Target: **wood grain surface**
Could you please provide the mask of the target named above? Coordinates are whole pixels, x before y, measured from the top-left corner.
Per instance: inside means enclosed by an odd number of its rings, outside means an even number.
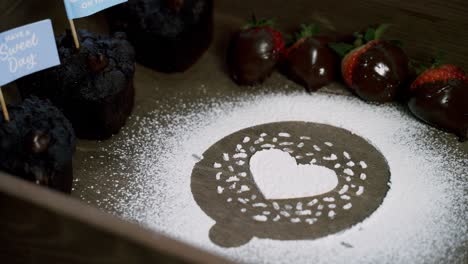
[[[0,263],[10,264],[31,263],[184,263],[226,263],[227,261],[166,237],[114,217],[69,197],[9,176],[0,172]]]
[[[184,100],[193,100],[197,98],[214,98],[232,94],[246,94],[245,90],[238,89],[224,72],[225,52],[230,33],[254,12],[259,17],[273,17],[287,33],[302,23],[317,22],[327,29],[340,32],[352,32],[373,23],[389,22],[395,25],[389,32],[389,38],[400,38],[405,44],[404,48],[413,58],[427,60],[439,51],[447,52],[447,61],[455,63],[468,70],[468,18],[468,0],[437,1],[429,0],[398,1],[394,0],[364,0],[348,1],[336,0],[320,1],[298,0],[266,0],[244,1],[216,0],[217,24],[216,39],[209,53],[203,57],[201,62],[182,76],[156,73],[138,65],[136,80],[137,94],[135,115],[144,116],[147,111],[154,110],[155,102],[161,98],[178,98]],[[214,263],[226,261],[156,233],[120,220],[95,208],[86,206],[78,200],[33,185],[2,174],[0,178],[0,263],[124,263],[193,262]],[[68,26],[61,0],[32,1],[28,0],[1,0],[0,5],[0,31],[42,19],[51,18],[56,32],[60,33]],[[95,142],[81,141],[75,158],[76,172],[84,179],[77,188],[75,196],[86,195],[91,200],[93,194],[87,193],[83,187],[87,184],[99,182],[99,170],[90,175],[78,170],[85,157],[110,144],[109,142]],[[103,16],[98,14],[92,17],[78,20],[76,26],[106,33],[107,25]],[[259,90],[266,91],[265,87],[275,87],[289,85],[290,89],[297,91],[302,90],[276,73]],[[7,96],[11,103],[19,98],[13,89],[5,88]],[[325,92],[339,93],[350,93],[345,90],[333,87]],[[458,144],[452,136],[444,134],[450,144]],[[461,146],[468,154],[468,143]],[[101,195],[114,192],[111,188]],[[182,77],[185,83],[179,84]]]

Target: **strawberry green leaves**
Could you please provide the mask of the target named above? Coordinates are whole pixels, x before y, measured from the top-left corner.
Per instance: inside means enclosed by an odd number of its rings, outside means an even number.
[[[329,46],[332,49],[340,56],[343,57],[356,47],[354,45],[346,43],[330,43]]]
[[[384,34],[392,25],[387,23],[385,23],[376,27],[372,27],[368,28],[365,32],[355,32],[353,35],[355,39],[353,44],[345,43],[330,43],[329,46],[331,48],[339,55],[343,57],[352,50],[356,48],[364,45],[374,40],[380,40]],[[398,40],[390,40],[389,42],[399,47],[402,47],[402,42]]]
[[[314,36],[320,32],[320,30],[318,26],[314,24],[307,25],[302,23],[300,32],[296,33],[295,35],[295,39],[296,41],[301,39],[310,37]]]
[[[256,14],[253,14],[251,19],[242,29],[244,30],[254,28],[262,27],[266,27],[275,28],[275,21],[271,19],[262,19],[258,20],[255,15]]]

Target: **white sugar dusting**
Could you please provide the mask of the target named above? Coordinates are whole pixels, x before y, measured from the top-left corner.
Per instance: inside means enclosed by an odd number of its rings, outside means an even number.
[[[242,177],[246,177],[247,175],[247,173],[245,172],[242,172],[238,173],[238,176]]]
[[[299,218],[292,218],[290,221],[293,223],[297,223],[301,222],[301,219]]]
[[[367,176],[365,173],[361,173],[360,175],[360,179],[362,180],[366,180]]]
[[[331,156],[324,156],[323,158],[324,160],[328,160],[332,161],[333,160],[337,160],[338,157],[334,154],[329,155]]]
[[[366,163],[367,162],[361,161],[359,163],[362,168],[365,169],[368,167]]]
[[[250,191],[250,187],[246,185],[242,185],[240,189],[237,193],[242,193]]]
[[[326,193],[334,189],[338,184],[338,177],[334,171],[322,166],[297,164],[295,158],[291,157],[289,153],[276,149],[258,151],[250,158],[250,170],[257,186],[263,194],[266,199],[290,199],[295,198],[310,197]]]
[[[296,206],[297,211],[298,210],[302,210],[303,208],[303,203],[302,202],[298,202]]]
[[[354,174],[353,170],[349,168],[345,168],[343,172],[348,175],[351,176],[355,175]]]
[[[364,192],[364,187],[363,186],[359,186],[357,192],[356,190],[356,195],[359,196],[363,194]]]
[[[237,159],[247,158],[248,155],[245,153],[236,153],[238,154],[234,154],[233,156],[236,160]]]
[[[345,151],[346,152],[343,152],[344,157],[347,159],[351,159],[351,157],[349,153]]]
[[[318,203],[318,199],[314,199],[308,203],[307,202],[307,206],[312,206]]]
[[[352,198],[348,195],[342,195],[339,197],[343,200],[349,200]]]
[[[253,219],[260,222],[266,222],[268,219],[268,217],[264,215],[257,215],[253,216]]]
[[[235,176],[231,176],[233,177],[229,177],[226,181],[227,182],[238,182],[239,180],[239,178]]]
[[[229,98],[230,102],[219,100],[185,104],[183,111],[172,104],[167,104],[164,111],[155,111],[138,120],[134,117],[131,121],[137,123],[136,128],[123,130],[121,139],[116,142],[109,156],[119,165],[105,176],[114,184],[120,184],[108,201],[94,202],[103,208],[110,208],[120,216],[235,261],[246,263],[343,263],[461,263],[468,257],[465,248],[468,235],[467,177],[468,159],[452,137],[447,137],[444,133],[428,127],[410,116],[400,107],[389,104],[383,105],[371,105],[350,97],[332,95],[299,93],[286,95],[262,95],[246,98]],[[315,240],[283,241],[257,238],[238,248],[224,249],[212,243],[208,234],[215,221],[205,214],[195,202],[190,189],[191,172],[197,161],[191,154],[201,156],[205,150],[222,138],[241,129],[261,124],[279,121],[308,121],[329,124],[347,129],[371,142],[385,156],[391,171],[391,187],[382,205],[367,219],[347,230]],[[316,205],[320,212],[314,211],[314,216],[325,218],[338,218],[343,210],[355,210],[348,205],[349,199],[362,191],[359,186],[351,187],[346,190],[341,190],[336,209],[330,209],[322,204]],[[257,212],[254,220],[258,222],[276,220],[290,217],[292,222],[299,220],[278,207],[266,209],[273,213],[270,217]],[[246,198],[230,200],[234,203],[246,204],[242,210],[246,215],[252,208],[252,200]],[[346,164],[353,156],[353,149],[349,149],[349,153],[336,153]],[[216,175],[214,169],[222,164],[213,164],[213,178],[224,181],[233,175]],[[241,145],[233,159],[247,159]],[[284,141],[287,137],[277,134],[279,141]],[[240,138],[241,143],[255,139]],[[367,164],[359,162],[360,168],[367,168]],[[343,241],[353,246],[344,248]],[[313,140],[312,134],[308,137],[301,140]],[[444,140],[434,136],[444,134]],[[314,223],[313,218],[309,218],[306,223]],[[328,145],[322,151],[332,150]],[[303,204],[305,211],[310,204]],[[125,182],[125,187],[117,181]],[[451,148],[446,142],[454,144]]]

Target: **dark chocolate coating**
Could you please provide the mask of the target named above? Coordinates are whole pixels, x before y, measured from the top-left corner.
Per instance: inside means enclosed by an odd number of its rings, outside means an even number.
[[[137,61],[142,64],[158,71],[170,73],[175,72],[183,72],[197,62],[210,45],[213,33],[213,0],[130,0],[126,3],[110,8],[107,12],[112,32],[119,31],[126,32],[137,53]]]
[[[240,85],[254,85],[262,82],[271,75],[277,64],[279,57],[274,51],[275,47],[275,42],[270,32],[264,29],[261,28],[255,29],[237,32],[233,37],[228,52],[228,63],[230,70],[231,76],[236,83]]]
[[[387,41],[381,41],[368,50],[358,58],[358,62],[353,72],[352,81],[352,90],[359,96],[366,101],[387,102],[395,100],[403,91],[409,74],[408,65],[409,61],[407,56],[401,48]]]
[[[79,31],[81,46],[79,52],[75,48],[69,32],[57,38],[57,42],[62,65],[20,79],[17,83],[24,98],[32,94],[49,99],[60,108],[72,123],[78,137],[97,140],[109,138],[112,134],[116,134],[125,123],[132,110],[134,102],[134,91],[133,80],[135,69],[134,49],[125,38],[125,34],[117,32],[113,38],[101,36],[84,31]]]
[[[339,57],[326,45],[329,41],[325,38],[315,37],[305,39],[304,42],[290,52],[284,62],[283,69],[286,75],[291,79],[304,87],[309,91],[315,91],[337,79],[339,68]]]
[[[0,169],[27,180],[67,193],[71,192],[73,178],[72,159],[75,150],[76,138],[71,124],[61,112],[47,100],[42,100],[35,97],[31,97],[18,106],[9,106],[9,112],[11,116],[10,122],[6,122],[0,116]]]
[[[455,134],[460,137],[461,142],[467,140],[468,136],[468,83],[458,80],[451,80],[447,82],[439,82],[424,84],[412,91],[412,96],[409,101],[408,106],[413,114],[420,119],[431,125],[441,129]]]

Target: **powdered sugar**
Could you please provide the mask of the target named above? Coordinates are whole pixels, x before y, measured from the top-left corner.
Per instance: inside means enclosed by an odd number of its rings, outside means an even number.
[[[290,154],[277,149],[257,151],[250,159],[250,170],[257,185],[260,189],[266,199],[284,199],[310,197],[326,193],[334,189],[338,184],[338,177],[334,171],[322,166],[297,164],[296,161]]]
[[[229,258],[236,261],[262,263],[274,262],[285,263],[328,263],[332,262],[363,263],[432,263],[461,261],[460,256],[468,237],[466,196],[467,182],[462,179],[467,176],[468,160],[461,150],[435,139],[434,135],[440,132],[421,124],[399,107],[391,105],[369,105],[356,99],[344,96],[319,94],[308,95],[300,93],[291,95],[275,94],[218,102],[210,101],[187,105],[183,113],[171,111],[169,104],[167,113],[152,113],[139,121],[138,129],[124,132],[125,137],[114,146],[113,158],[121,161],[121,167],[113,170],[120,176],[108,175],[111,179],[127,181],[128,187],[119,191],[117,210],[123,217]],[[196,161],[193,154],[199,157],[210,146],[225,136],[244,128],[264,123],[296,120],[323,123],[345,128],[367,139],[383,153],[391,169],[391,188],[381,207],[365,221],[346,231],[320,239],[305,241],[283,241],[263,239],[255,239],[244,246],[227,250],[216,246],[209,240],[208,233],[214,221],[203,213],[194,200],[190,188],[190,175]],[[288,134],[280,134],[277,141],[284,142],[288,140]],[[243,160],[247,155],[241,152],[232,159]],[[353,192],[360,193],[366,190],[348,187]],[[332,219],[335,215],[335,211],[324,212]],[[255,218],[260,221],[266,219],[266,215],[259,215]],[[345,209],[350,209],[353,204],[347,204]],[[245,143],[255,139],[245,138]],[[315,201],[327,206],[327,202]],[[350,153],[343,153],[346,158]],[[311,217],[309,222],[316,221]],[[367,166],[364,162],[359,166]]]

